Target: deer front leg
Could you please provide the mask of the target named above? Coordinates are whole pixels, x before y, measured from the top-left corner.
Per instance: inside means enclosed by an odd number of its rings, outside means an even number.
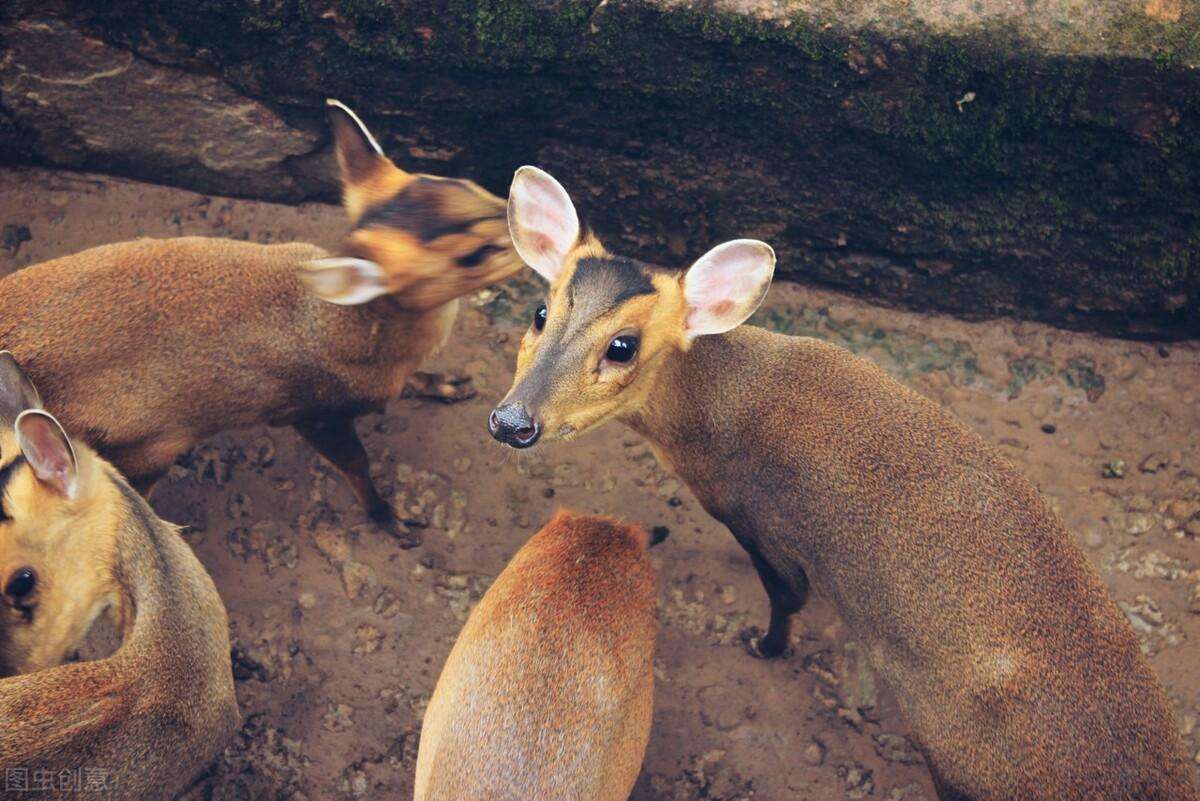
[[[788,651],[792,616],[801,609],[807,598],[809,584],[806,576],[801,570],[791,582],[785,582],[755,549],[748,549],[751,560],[766,590],[770,604],[770,620],[768,630],[764,636],[751,636],[746,639],[746,646],[749,653],[757,658],[768,659],[779,657]]]
[[[421,544],[421,539],[405,528],[392,507],[379,493],[370,476],[369,457],[355,429],[353,416],[343,414],[331,413],[324,416],[301,421],[293,425],[298,433],[320,454],[335,466],[343,475],[363,505],[370,520],[399,540],[402,548],[411,548]]]

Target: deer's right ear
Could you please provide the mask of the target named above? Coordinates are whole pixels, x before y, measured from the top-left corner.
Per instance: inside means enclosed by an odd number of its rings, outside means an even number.
[[[378,143],[356,114],[345,105],[334,99],[327,99],[327,119],[333,134],[336,155],[344,184],[355,184],[365,180],[382,164],[391,165]]]
[[[515,174],[508,199],[507,216],[511,239],[519,257],[549,282],[553,283],[562,271],[567,257],[580,238],[580,224],[575,208],[564,188],[549,174],[535,167],[523,166]]]
[[[9,424],[14,423],[19,415],[26,409],[42,409],[42,403],[38,392],[33,384],[25,374],[13,356],[9,351],[0,351],[0,419]]]
[[[40,482],[68,499],[74,499],[78,489],[79,479],[77,458],[70,440],[59,422],[52,415],[39,409],[29,409],[19,415],[14,426],[19,447]]]
[[[387,278],[382,269],[377,263],[365,259],[346,257],[333,257],[310,261],[301,266],[297,276],[316,295],[327,302],[347,306],[364,304],[389,292]]]

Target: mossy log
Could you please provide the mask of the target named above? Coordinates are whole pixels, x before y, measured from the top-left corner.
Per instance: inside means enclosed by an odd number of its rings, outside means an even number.
[[[664,264],[682,264],[725,238],[764,238],[778,249],[780,276],[861,293],[889,303],[974,317],[1013,315],[1122,336],[1175,339],[1200,334],[1200,7],[1195,0],[1092,0],[1086,14],[1071,0],[777,0],[419,0],[110,0],[12,0],[0,14],[0,144],[7,159],[115,173],[212,192],[287,201],[337,197],[321,113],[324,97],[335,96],[358,109],[399,164],[409,169],[472,177],[502,193],[517,165],[537,163],[560,178],[611,248]]]

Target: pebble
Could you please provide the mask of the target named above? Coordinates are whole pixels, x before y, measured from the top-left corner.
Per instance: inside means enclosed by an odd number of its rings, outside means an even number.
[[[1093,549],[1098,549],[1104,545],[1105,538],[1103,530],[1098,526],[1093,525],[1088,527],[1083,533],[1083,542],[1086,547]]]
[[[362,597],[368,588],[377,583],[374,569],[366,564],[352,560],[348,560],[341,565],[341,578],[346,596],[351,600],[356,600]]]
[[[1153,474],[1158,472],[1168,466],[1169,462],[1169,458],[1167,454],[1160,452],[1153,452],[1142,459],[1139,465],[1139,470],[1144,473]]]
[[[1125,477],[1126,463],[1123,459],[1117,459],[1106,463],[1102,466],[1102,476],[1105,478],[1113,478],[1117,479]]]
[[[344,732],[354,726],[353,715],[355,711],[352,706],[340,704],[330,704],[329,709],[323,717],[322,722],[325,729],[332,732]]]
[[[312,592],[302,592],[298,598],[298,604],[302,609],[309,610],[315,608],[317,601],[316,595]]]
[[[826,755],[826,747],[819,741],[814,739],[802,752],[802,757],[805,762],[811,766],[820,766],[824,762]]]
[[[1157,522],[1155,518],[1151,515],[1142,513],[1136,513],[1128,516],[1126,523],[1126,532],[1134,536],[1140,536],[1150,531],[1156,526]]]
[[[367,624],[361,624],[354,631],[354,644],[352,648],[352,653],[358,655],[374,653],[379,650],[385,637],[384,633],[374,626]]]
[[[1187,520],[1200,509],[1200,504],[1183,499],[1178,499],[1170,502],[1167,508],[1167,512],[1174,518],[1178,520]]]

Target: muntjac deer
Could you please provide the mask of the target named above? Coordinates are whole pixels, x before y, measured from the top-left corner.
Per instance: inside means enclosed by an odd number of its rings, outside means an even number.
[[[561,511],[523,546],[477,605],[460,634],[442,671],[424,718],[416,770],[414,801],[627,801],[639,773],[651,728],[656,604],[655,577],[647,556],[648,536],[644,530],[605,518],[581,516]]]
[[[405,173],[385,157],[368,131],[348,109],[331,101],[329,115],[344,186],[345,205],[354,226],[335,257],[308,243],[265,245],[210,238],[146,239],[100,247],[23,269],[0,281],[0,348],[10,349],[41,390],[47,407],[145,493],[181,453],[218,432],[261,424],[289,425],[344,474],[374,521],[400,536],[395,515],[371,482],[367,455],[353,425],[357,416],[382,408],[450,334],[461,296],[513,274],[522,264],[509,245],[503,201],[470,182]]]
[[[65,799],[92,797],[138,801],[173,798],[211,761],[238,727],[226,611],[211,580],[175,527],[160,520],[118,473],[83,444],[71,442],[56,419],[42,409],[36,391],[9,354],[0,352],[0,611],[0,761],[4,798]],[[96,618],[107,611],[124,637],[115,654],[97,661],[61,664],[79,645]]]
[[[850,352],[815,339],[783,336],[740,324],[756,310],[770,285],[776,259],[761,241],[739,240],[719,245],[685,271],[663,269],[611,254],[582,227],[568,195],[550,175],[527,166],[516,173],[507,210],[513,242],[523,259],[551,285],[521,345],[513,388],[489,420],[494,437],[517,448],[575,436],[616,418],[649,439],[659,459],[686,482],[707,511],[727,526],[747,551],[771,599],[770,627],[755,647],[761,656],[779,656],[788,646],[788,622],[813,586],[832,601],[896,696],[928,763],[941,800],[1193,799],[1198,797],[1165,694],[1139,650],[1137,639],[1098,577],[1030,481],[953,415]]]

